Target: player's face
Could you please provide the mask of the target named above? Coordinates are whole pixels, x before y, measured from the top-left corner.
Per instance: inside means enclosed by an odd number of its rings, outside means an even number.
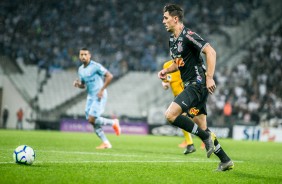
[[[165,12],[163,15],[163,23],[165,27],[168,32],[173,32],[174,30],[174,28],[176,24],[176,17],[174,16],[175,17],[170,16],[168,12]]]
[[[90,61],[91,55],[89,52],[89,51],[84,50],[80,50],[79,57],[80,61],[85,64],[86,64]]]

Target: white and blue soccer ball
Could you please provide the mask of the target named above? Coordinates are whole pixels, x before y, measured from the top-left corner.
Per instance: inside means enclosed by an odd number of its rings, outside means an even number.
[[[20,145],[22,146],[18,146],[14,151],[13,156],[15,163],[22,164],[30,165],[34,162],[35,158],[35,153],[33,149],[29,146],[25,145]]]

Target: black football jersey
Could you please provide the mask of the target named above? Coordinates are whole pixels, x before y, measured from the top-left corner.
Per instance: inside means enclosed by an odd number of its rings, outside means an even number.
[[[177,64],[180,71],[182,80],[184,83],[189,82],[196,82],[200,84],[205,84],[205,66],[203,60],[201,56],[202,49],[207,45],[209,44],[196,33],[185,27],[184,27],[181,33],[178,38],[175,39],[173,33],[170,37],[169,43],[170,53],[171,57],[173,58],[175,63]]]

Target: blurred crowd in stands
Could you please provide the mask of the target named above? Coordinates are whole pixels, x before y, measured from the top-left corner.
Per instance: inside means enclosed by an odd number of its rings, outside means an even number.
[[[226,117],[225,122],[234,123],[234,120],[241,120],[244,125],[249,123],[257,125],[260,123],[265,125],[276,126],[282,125],[282,75],[282,26],[280,26],[274,35],[267,32],[262,32],[261,35],[251,42],[247,47],[248,54],[247,55],[240,64],[231,69],[225,68],[221,68],[216,74],[216,79],[220,90],[214,95],[216,96],[211,95],[211,104],[217,104],[214,106],[210,105],[210,106],[215,114],[219,114],[221,113]]]
[[[156,71],[158,68],[156,60],[157,56],[168,57],[168,34],[162,24],[162,8],[168,2],[163,0],[157,1],[144,0],[140,1],[116,0],[79,0],[69,1],[65,0],[57,1],[31,0],[27,1],[15,0],[1,2],[0,11],[0,44],[1,52],[16,61],[23,61],[27,64],[35,64],[39,67],[51,71],[78,67],[78,49],[85,46],[92,50],[93,58],[107,67],[117,77],[122,75],[129,71]],[[223,114],[230,123],[235,119],[255,122],[255,124],[265,119],[276,117],[281,118],[281,96],[282,84],[281,79],[281,31],[274,35],[263,34],[249,45],[249,54],[242,63],[231,69],[221,68],[217,72],[216,78],[219,88],[216,95],[211,96],[210,102],[214,104],[209,106],[213,114]],[[221,26],[235,26],[249,17],[252,10],[261,6],[263,0],[204,0],[200,1],[196,0],[182,1],[177,0],[173,2],[183,5],[185,12],[185,24],[209,40],[209,34],[218,34],[224,36],[228,44],[231,36],[221,29]]]
[[[145,1],[109,0],[105,1],[99,0],[82,0],[66,1],[68,0],[54,1],[33,0],[27,1],[15,0],[1,2],[0,21],[0,25],[1,36],[0,43],[4,53],[14,59],[23,60],[29,63],[38,64],[42,67],[47,67],[51,70],[56,69],[65,69],[79,65],[77,56],[79,48],[86,46],[92,50],[94,58],[98,60],[111,70],[117,76],[121,75],[128,70],[154,71],[157,69],[156,56],[168,56],[168,34],[162,24],[162,8],[168,2],[163,0],[159,1],[143,0]],[[183,5],[185,12],[185,23],[191,27],[197,32],[203,34],[207,37],[211,33],[216,33],[229,37],[225,32],[220,29],[220,25],[232,26],[236,25],[241,21],[248,18],[250,12],[261,4],[259,0],[232,0],[228,1],[222,0],[206,0],[200,1],[196,0],[182,1],[174,1]]]

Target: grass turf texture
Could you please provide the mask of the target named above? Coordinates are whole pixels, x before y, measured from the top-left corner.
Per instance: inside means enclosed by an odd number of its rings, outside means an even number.
[[[206,152],[200,149],[200,140],[197,138],[193,138],[197,151],[190,155],[185,155],[181,153],[184,151],[176,146],[184,139],[181,137],[146,136],[122,135],[118,137],[109,133],[108,137],[111,141],[113,148],[106,150],[96,150],[95,147],[101,143],[94,133],[66,133],[54,131],[26,131],[0,130],[0,183],[69,183],[119,183],[174,183],[274,183],[282,183],[282,143],[271,143],[244,141],[236,141],[228,139],[221,139],[220,143],[234,161],[235,165],[234,170],[225,172],[215,172],[219,162],[218,158],[214,155],[209,159],[206,158]],[[12,157],[13,151],[16,147],[23,144],[31,146],[36,151],[36,158],[32,166],[15,164]]]

